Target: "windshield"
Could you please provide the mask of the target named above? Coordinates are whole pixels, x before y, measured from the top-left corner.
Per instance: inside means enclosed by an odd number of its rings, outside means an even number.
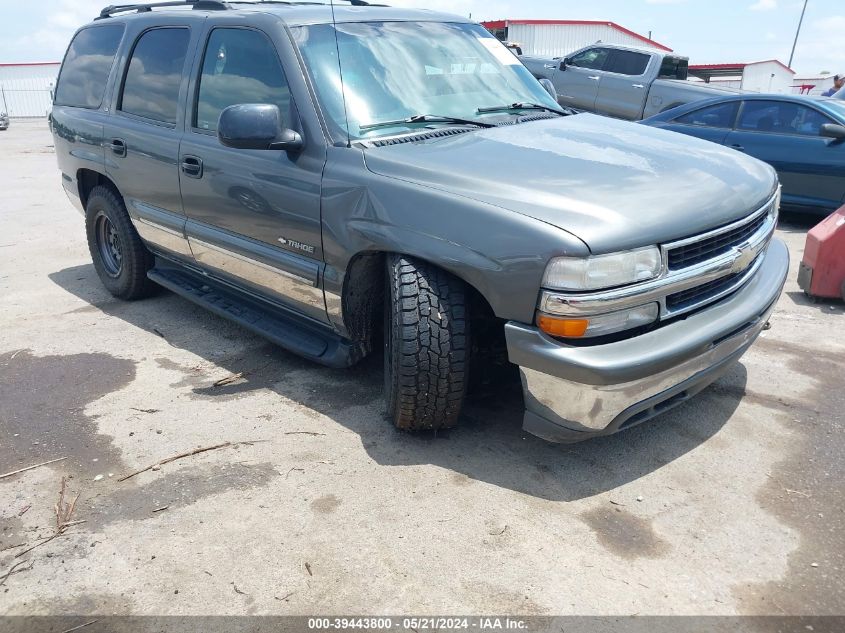
[[[521,102],[559,108],[556,102],[513,54],[484,28],[475,24],[428,22],[337,23],[337,46],[332,24],[304,26],[292,29],[335,141],[347,142],[347,120],[349,139],[355,139],[399,133],[420,127],[419,123],[398,123],[392,126],[361,130],[363,126],[425,114],[484,121],[488,117],[503,114],[480,114],[477,109]],[[343,93],[338,68],[338,49],[342,69]]]

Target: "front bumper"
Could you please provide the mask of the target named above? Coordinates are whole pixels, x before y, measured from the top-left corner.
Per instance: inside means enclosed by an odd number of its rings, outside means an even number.
[[[612,433],[638,424],[690,398],[719,377],[749,348],[765,325],[781,292],[788,272],[789,254],[783,242],[774,238],[763,256],[764,260],[752,278],[734,294],[689,316],[637,337],[608,344],[583,347],[569,346],[545,335],[535,327],[510,321],[505,327],[509,359],[520,367],[526,410],[524,420],[524,430],[549,441],[569,443]]]

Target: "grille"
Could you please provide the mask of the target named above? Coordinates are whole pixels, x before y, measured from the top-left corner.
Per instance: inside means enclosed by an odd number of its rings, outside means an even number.
[[[666,296],[666,307],[669,312],[675,312],[689,307],[698,305],[715,297],[729,288],[748,272],[752,265],[745,270],[728,275],[707,283]]]
[[[689,244],[673,248],[668,251],[668,266],[670,270],[678,270],[712,259],[730,251],[732,247],[741,244],[756,232],[765,222],[768,214],[764,213],[745,224],[723,233]]]

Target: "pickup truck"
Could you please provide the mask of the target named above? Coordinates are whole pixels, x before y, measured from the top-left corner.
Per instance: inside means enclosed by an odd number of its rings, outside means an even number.
[[[775,306],[787,273],[788,252],[774,234],[779,202],[778,177],[769,165],[712,143],[641,125],[563,110],[513,54],[481,26],[458,16],[364,4],[197,2],[111,6],[76,33],[63,60],[52,109],[52,127],[62,186],[83,217],[93,267],[107,291],[123,300],[142,299],[160,286],[262,335],[291,352],[331,367],[350,367],[370,353],[384,356],[386,416],[401,430],[437,430],[457,425],[472,374],[483,379],[504,360],[519,369],[525,401],[524,428],[552,441],[575,441],[632,427],[685,400],[717,378],[754,342]]]
[[[582,110],[628,120],[638,120],[693,101],[738,92],[734,90],[687,82],[688,59],[664,52],[605,44],[596,44],[581,49],[564,58],[547,59],[523,56],[519,59],[537,79],[550,79],[557,92],[559,104]]]

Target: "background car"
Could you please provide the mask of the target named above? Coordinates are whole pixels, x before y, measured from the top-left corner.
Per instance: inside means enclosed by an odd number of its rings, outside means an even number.
[[[646,119],[640,123],[698,137],[733,148],[770,164],[776,169],[783,187],[782,209],[828,215],[845,201],[845,101],[794,95],[737,95],[714,98],[685,105]]]
[[[8,129],[10,122],[8,115],[4,112],[0,112],[0,130],[4,130]]]

